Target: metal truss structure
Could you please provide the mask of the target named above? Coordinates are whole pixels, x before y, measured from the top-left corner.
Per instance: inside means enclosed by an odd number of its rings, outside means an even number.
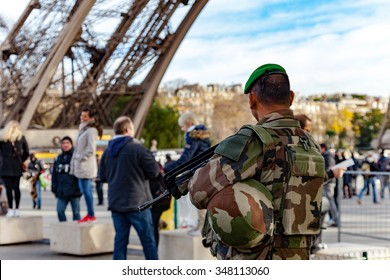
[[[158,86],[175,52],[189,29],[208,1],[203,0],[55,0],[31,0],[18,21],[2,43],[0,50],[0,74],[1,82],[0,127],[11,120],[19,120],[23,129],[32,128],[69,128],[78,125],[80,110],[85,107],[90,107],[98,112],[97,119],[105,127],[111,127],[115,118],[120,115],[128,115],[133,119],[138,137],[142,129],[146,117],[157,91]]]

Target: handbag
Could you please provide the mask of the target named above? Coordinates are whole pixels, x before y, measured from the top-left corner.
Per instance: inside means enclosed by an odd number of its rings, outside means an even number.
[[[26,172],[27,170],[27,165],[22,161],[21,157],[16,148],[16,146],[14,142],[12,142],[12,145],[15,153],[19,160],[21,164],[22,173]]]
[[[4,186],[2,185],[0,185],[0,216],[2,215],[6,215],[8,211],[8,202],[6,197],[5,192],[6,191]]]
[[[45,186],[46,188],[48,184],[46,180],[43,175],[43,173],[41,173],[38,178],[39,178],[40,184],[41,182],[41,187],[45,188]]]
[[[32,177],[31,181],[29,181],[31,185],[31,189],[30,194],[33,200],[35,200],[37,197],[36,183],[38,179],[38,176],[33,176],[35,177]]]
[[[27,165],[23,162],[21,163],[22,173],[23,173],[27,171]]]

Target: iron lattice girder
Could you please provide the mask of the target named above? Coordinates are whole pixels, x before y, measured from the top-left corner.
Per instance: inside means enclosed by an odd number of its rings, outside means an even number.
[[[31,125],[38,124],[48,128],[61,128],[74,126],[78,123],[80,107],[91,106],[99,112],[98,119],[106,126],[111,126],[115,116],[111,113],[123,96],[128,96],[127,104],[123,105],[118,113],[135,117],[137,132],[141,129],[162,76],[181,41],[195,19],[208,0],[193,1],[163,0],[99,0],[95,1],[85,0],[32,1],[14,30],[1,45],[1,71],[2,77],[1,90],[3,102],[1,125],[12,119],[21,120],[22,125],[26,128]],[[180,23],[176,28],[172,27],[172,18]],[[181,8],[184,12],[176,14]],[[142,80],[141,74],[147,77]]]

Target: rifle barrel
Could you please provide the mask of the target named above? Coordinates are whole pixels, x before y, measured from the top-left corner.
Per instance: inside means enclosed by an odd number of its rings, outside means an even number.
[[[170,197],[171,195],[168,190],[165,190],[164,193],[157,197],[138,206],[138,211],[140,212],[150,207],[154,204],[158,202],[163,199],[166,199],[166,197]]]

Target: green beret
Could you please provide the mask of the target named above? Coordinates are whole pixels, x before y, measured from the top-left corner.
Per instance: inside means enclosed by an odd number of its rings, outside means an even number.
[[[278,74],[282,74],[287,77],[286,71],[284,68],[279,65],[275,64],[264,64],[256,69],[250,76],[248,80],[245,85],[244,92],[246,94],[250,92],[250,89],[254,82],[259,78],[264,75]]]

